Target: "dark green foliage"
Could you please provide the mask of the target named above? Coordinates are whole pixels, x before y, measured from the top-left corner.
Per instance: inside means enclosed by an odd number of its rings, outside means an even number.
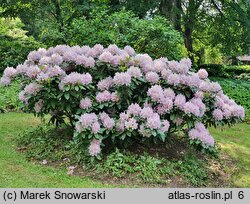
[[[199,68],[203,68],[206,69],[210,77],[213,76],[221,77],[225,75],[224,69],[224,65],[220,64],[202,64],[204,65],[200,65]]]
[[[21,103],[18,98],[18,94],[20,89],[20,85],[21,81],[20,80],[16,80],[9,86],[11,87],[6,87],[0,86],[0,112],[11,111],[9,110],[15,111],[19,110],[22,104]]]
[[[185,49],[183,45],[183,41],[180,34],[172,27],[168,21],[161,17],[156,17],[152,19],[140,19],[131,12],[123,11],[117,12],[110,14],[106,11],[102,11],[96,10],[92,15],[90,19],[83,18],[81,19],[75,19],[70,27],[65,32],[67,43],[71,45],[88,45],[92,46],[99,43],[106,47],[110,44],[115,44],[121,47],[128,45],[132,46],[139,53],[147,53],[152,57],[157,58],[162,56],[167,57],[170,59],[179,59],[183,57],[185,53]]]
[[[246,73],[246,74],[250,74],[250,65],[246,65],[244,66],[224,66],[224,69],[227,74],[231,77],[239,76],[240,75]]]
[[[186,180],[194,186],[206,186],[206,185],[209,180],[208,171],[206,168],[206,161],[200,160],[195,156],[191,155],[188,155],[182,160],[177,161],[176,166],[177,170],[178,168],[178,173],[183,176]]]
[[[202,64],[204,65],[200,65],[199,68],[203,68],[206,69],[210,77],[215,77],[234,78],[240,75],[245,73],[246,74],[250,74],[250,66],[246,65],[239,66],[235,65],[236,66],[231,66],[220,64]]]
[[[29,52],[38,48],[42,46],[42,44],[35,41],[33,37],[29,37],[26,35],[26,31],[22,29],[24,25],[22,23],[19,18],[15,19],[8,19],[0,18],[0,74],[4,69],[9,66],[17,66],[17,65],[22,63],[26,59]]]
[[[72,154],[72,150],[69,150],[68,146],[70,145],[70,141],[72,134],[71,130],[68,128],[55,128],[51,126],[41,126],[30,130],[28,130],[22,134],[20,138],[19,137],[17,141],[19,149],[24,149],[26,150],[25,154],[27,158],[32,159],[41,160],[46,159],[50,160],[55,161],[61,160],[65,158],[70,154]]]
[[[6,36],[1,36],[0,34],[0,72],[3,72],[4,69],[9,66],[13,66],[14,67],[23,62],[26,58],[29,52],[40,47],[41,45],[34,40],[29,38],[27,39],[16,39]]]

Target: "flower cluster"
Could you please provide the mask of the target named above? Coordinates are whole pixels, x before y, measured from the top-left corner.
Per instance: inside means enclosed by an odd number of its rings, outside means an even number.
[[[101,140],[99,140],[93,139],[90,144],[88,148],[89,152],[90,155],[93,156],[97,156],[101,151],[100,143],[101,145]]]
[[[112,101],[110,102],[115,102],[119,101],[119,95],[118,97],[117,93],[114,92],[112,93],[106,90],[102,92],[98,92],[96,96],[96,100],[98,103],[107,102]]]
[[[82,99],[80,102],[80,108],[85,109],[87,109],[91,107],[92,106],[92,102],[91,99],[90,99],[86,97],[87,98]]]
[[[245,116],[244,108],[243,107],[236,104],[234,100],[228,98],[228,96],[227,96],[222,93],[220,93],[220,94],[216,96],[216,100],[215,105],[216,109],[213,111],[213,115],[214,119],[218,120],[218,121],[223,119],[238,118],[243,119]]]
[[[75,84],[82,85],[86,85],[91,83],[92,81],[92,77],[89,73],[85,74],[81,74],[76,72],[73,72],[63,78],[61,81],[60,85],[59,83],[59,88],[62,90],[63,89],[65,85],[77,85]]]
[[[214,138],[210,135],[208,131],[205,127],[204,124],[200,123],[196,123],[194,128],[189,131],[188,134],[189,138],[192,140],[197,140],[201,141],[202,144],[213,147],[214,145]]]
[[[113,79],[115,85],[119,86],[124,85],[128,86],[131,82],[131,76],[127,73],[116,73]]]

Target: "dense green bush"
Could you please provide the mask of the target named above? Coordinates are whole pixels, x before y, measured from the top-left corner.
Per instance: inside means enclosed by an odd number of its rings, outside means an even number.
[[[162,56],[178,60],[184,57],[186,51],[183,44],[183,40],[180,34],[172,27],[168,21],[161,17],[156,17],[152,19],[140,19],[131,12],[123,11],[112,13],[111,15],[106,11],[98,12],[93,13],[91,19],[76,19],[69,28],[70,29],[65,30],[65,36],[66,40],[69,45],[87,45],[92,46],[98,43],[107,46],[114,43],[121,47],[128,45],[131,45],[138,53],[146,53],[155,58],[161,57]]]
[[[245,65],[243,66],[224,66],[224,69],[226,73],[228,73],[229,76],[232,77],[238,76],[245,73],[248,74],[250,74],[250,64],[249,66]]]
[[[0,72],[1,72],[8,66],[16,66],[21,63],[26,59],[28,53],[31,51],[40,47],[40,46],[41,45],[31,38],[25,39],[17,39],[7,36],[1,36],[0,34]]]
[[[27,55],[29,52],[42,46],[41,44],[35,41],[33,37],[30,37],[26,36],[26,31],[22,30],[23,25],[19,19],[8,19],[0,18],[0,73],[8,66],[16,66],[21,63],[26,59]]]
[[[215,76],[220,77],[225,76],[224,66],[221,64],[202,64],[204,65],[200,65],[199,68],[203,68],[206,69],[210,77],[213,76]]]
[[[16,79],[10,86],[11,87],[6,87],[0,86],[0,112],[11,111],[15,111],[19,110],[22,105],[22,104],[18,98],[18,94],[20,90],[20,86],[21,80]]]
[[[250,66],[246,65],[242,66],[233,66],[218,64],[202,64],[204,65],[200,65],[199,68],[205,68],[209,74],[210,77],[224,77],[229,78],[233,77],[236,78],[242,74],[250,75]],[[244,76],[241,77],[244,78]]]

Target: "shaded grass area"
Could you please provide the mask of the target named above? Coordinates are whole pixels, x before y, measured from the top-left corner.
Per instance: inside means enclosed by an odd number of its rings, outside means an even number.
[[[210,128],[210,133],[215,137],[216,141],[220,144],[223,151],[224,151],[235,160],[238,168],[238,172],[234,175],[233,180],[235,185],[241,187],[250,187],[250,124],[242,123],[229,128],[219,129]]]
[[[47,160],[46,164],[58,168],[74,168],[71,173],[81,177],[88,176],[96,180],[111,184],[115,184],[131,186],[158,187],[176,187],[220,185],[229,185],[222,179],[217,179],[221,182],[214,183],[214,177],[218,178],[224,167],[220,165],[219,172],[215,172],[209,169],[209,161],[214,159],[204,156],[187,146],[187,142],[179,139],[175,134],[168,141],[167,146],[162,144],[160,146],[151,144],[150,147],[141,144],[135,145],[131,148],[111,150],[103,154],[102,160],[92,160],[95,159],[84,152],[87,148],[85,145],[73,142],[71,137],[72,133],[70,129],[64,126],[58,128],[43,125],[34,129],[30,129],[20,136],[17,142],[18,148],[29,160],[41,163],[43,160]]]
[[[68,176],[65,169],[56,169],[51,167],[47,167],[43,166],[27,161],[25,156],[17,152],[16,153],[14,140],[18,135],[18,134],[27,129],[36,126],[40,124],[39,120],[34,118],[31,114],[15,113],[8,113],[4,114],[0,114],[0,167],[1,171],[0,176],[0,188],[7,187],[31,187],[35,188],[50,187],[60,187],[64,188],[79,187],[113,187],[111,186],[96,182],[88,178],[72,177]]]

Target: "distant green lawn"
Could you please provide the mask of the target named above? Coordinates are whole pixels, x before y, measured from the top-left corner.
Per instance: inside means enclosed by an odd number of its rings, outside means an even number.
[[[0,187],[69,187],[115,187],[96,182],[88,178],[81,178],[75,176],[71,177],[66,174],[66,170],[43,166],[27,161],[24,156],[16,151],[13,139],[17,137],[19,133],[31,127],[33,127],[39,124],[39,120],[34,118],[31,114],[17,113],[7,113],[5,114],[0,114],[0,172]],[[222,133],[220,129],[210,129],[211,133],[221,145],[223,150],[236,160],[239,168],[239,173],[234,177],[235,185],[242,187],[250,187],[250,126],[249,124],[240,124],[230,128],[226,128]]]

